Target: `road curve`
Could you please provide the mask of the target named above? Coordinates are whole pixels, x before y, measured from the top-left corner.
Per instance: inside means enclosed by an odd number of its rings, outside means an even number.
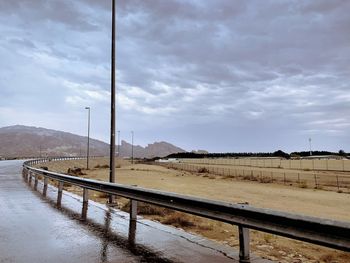
[[[91,201],[89,201],[88,212],[88,220],[82,221],[80,217],[82,202],[80,197],[70,193],[64,192],[61,209],[56,207],[55,202],[57,195],[57,188],[49,187],[46,198],[41,195],[42,183],[38,187],[38,191],[34,191],[22,178],[21,171],[23,161],[0,161],[0,263],[5,262],[88,262],[194,262],[238,262],[238,256],[237,251],[183,231],[141,218],[129,228],[129,219],[128,214]],[[267,262],[267,261],[255,258],[251,262]]]

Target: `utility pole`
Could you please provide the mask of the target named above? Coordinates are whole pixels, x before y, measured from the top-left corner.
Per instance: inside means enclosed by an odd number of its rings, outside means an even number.
[[[115,183],[115,45],[115,35],[116,31],[115,24],[115,10],[116,12],[115,0],[112,0],[112,26],[111,49],[111,120],[110,143],[110,165],[109,180],[111,183]],[[114,203],[115,199],[114,195],[110,195],[109,198],[109,203],[112,204]]]
[[[87,171],[89,168],[89,149],[90,133],[90,107],[86,107],[84,108],[88,110],[88,129],[87,144]]]

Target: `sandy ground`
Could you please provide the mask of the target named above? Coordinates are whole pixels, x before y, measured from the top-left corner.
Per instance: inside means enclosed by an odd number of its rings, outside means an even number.
[[[315,187],[333,191],[340,191],[350,193],[350,172],[334,171],[324,171],[304,169],[304,170],[297,169],[271,168],[233,165],[231,164],[226,165],[218,164],[207,164],[185,163],[162,163],[161,165],[173,168],[189,171],[198,171],[198,169],[205,168],[214,174],[230,176],[237,176],[244,177],[248,181],[250,176],[254,180],[259,180],[262,176],[266,179],[272,179],[273,181],[288,185],[288,184],[297,185],[303,184],[307,188],[315,188]]]
[[[250,181],[241,181],[213,175],[186,172],[153,165],[137,164],[132,165],[126,161],[121,160],[117,162],[116,176],[118,182],[127,185],[137,185],[142,187],[162,190],[234,203],[241,202],[248,202],[253,206],[337,220],[350,222],[350,194],[313,189],[305,189],[277,184],[266,184]],[[270,259],[282,262],[350,262],[350,254],[276,236],[255,231],[252,231],[252,251],[257,254]],[[223,223],[191,216],[198,226],[185,228],[188,231],[196,233],[232,246],[238,246],[236,227]],[[50,170],[66,172],[69,167],[84,167],[85,161],[67,161],[63,162],[53,162],[45,164]],[[88,171],[84,170],[84,177],[108,181],[109,168],[93,168]],[[107,160],[99,159],[90,161],[90,167],[107,164]],[[92,198],[98,201],[106,202],[98,193],[93,193]],[[74,186],[68,190],[79,193]],[[161,221],[163,219],[155,216],[151,218]]]

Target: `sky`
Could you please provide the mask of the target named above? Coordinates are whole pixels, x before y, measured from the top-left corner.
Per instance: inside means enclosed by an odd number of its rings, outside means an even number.
[[[273,0],[146,0],[117,0],[117,47],[116,70],[117,102],[117,129],[122,140],[130,141],[133,130],[135,144],[146,145],[155,141],[168,141],[186,150],[203,149],[213,152],[256,152],[282,150],[287,152],[308,150],[310,137],[313,150],[350,151],[350,1],[344,0]],[[0,127],[18,124],[42,127],[86,135],[87,125],[87,106],[91,107],[91,137],[108,142],[110,127],[110,98],[111,0],[0,0]]]

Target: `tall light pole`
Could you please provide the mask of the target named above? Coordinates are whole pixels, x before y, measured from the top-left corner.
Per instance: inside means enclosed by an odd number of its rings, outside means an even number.
[[[112,26],[111,49],[111,120],[110,143],[110,165],[109,180],[112,184],[113,183],[115,182],[115,45],[115,35],[116,31],[115,24],[115,13],[116,9],[115,0],[112,0]],[[109,203],[113,204],[115,199],[113,195],[109,195]]]
[[[118,157],[120,157],[120,132],[118,129],[117,133],[118,131]]]
[[[87,169],[89,169],[89,149],[90,133],[90,107],[86,107],[84,108],[88,110],[88,129],[87,144]]]
[[[312,151],[311,142],[311,138],[309,138],[309,142],[310,152],[310,156],[312,156]]]
[[[134,156],[133,152],[134,142],[134,131],[131,131],[131,136],[132,136],[131,140],[132,138],[132,144],[131,153],[132,165],[134,162]]]

